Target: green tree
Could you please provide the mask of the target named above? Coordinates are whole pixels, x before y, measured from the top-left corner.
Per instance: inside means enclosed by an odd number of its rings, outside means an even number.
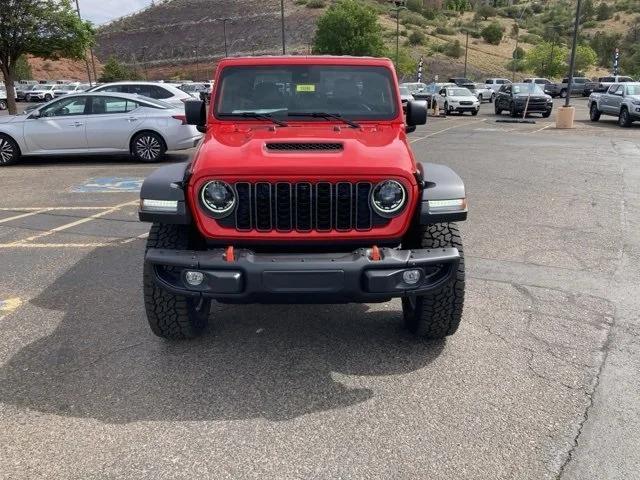
[[[141,76],[136,70],[132,69],[121,63],[112,55],[105,64],[101,75],[98,81],[105,83],[127,80],[137,80],[141,78]]]
[[[14,80],[29,80],[33,79],[33,75],[31,67],[25,55],[21,55],[18,59],[15,64],[14,73]]]
[[[72,58],[79,59],[84,57],[86,49],[93,42],[93,31],[90,24],[79,19],[69,0],[2,0],[0,4],[0,70],[3,74],[7,90],[9,113],[15,114],[14,81],[16,77],[16,67],[21,56],[28,54],[47,59]]]
[[[516,60],[520,60],[524,59],[525,55],[525,52],[523,48],[519,46],[515,48],[512,53],[512,58]]]
[[[493,7],[487,4],[482,4],[477,8],[476,12],[479,17],[485,20],[486,20],[490,17],[495,17],[497,13],[496,9]]]
[[[423,0],[407,0],[406,5],[406,7],[410,10],[418,13],[422,13],[424,7]]]
[[[598,55],[590,46],[586,45],[578,45],[576,49],[575,66],[575,70],[580,72],[584,72],[594,65],[595,65],[598,59]]]
[[[495,45],[499,45],[503,37],[504,32],[504,28],[497,22],[492,22],[484,28],[481,32],[483,39],[488,43]]]
[[[569,53],[567,47],[549,42],[543,42],[530,49],[525,55],[525,63],[527,70],[533,71],[537,76],[544,77],[555,77],[564,75],[567,70],[567,64],[566,60]]]
[[[317,54],[382,56],[385,52],[381,27],[378,22],[377,14],[373,9],[354,0],[341,0],[331,5],[323,15],[318,19],[313,50]]]
[[[596,19],[599,21],[603,21],[607,20],[611,18],[613,14],[613,8],[604,2],[600,2],[596,10]]]
[[[598,57],[598,65],[604,67],[611,67],[613,57],[613,53],[616,47],[618,47],[622,38],[620,34],[603,32],[596,32],[590,43],[591,48],[595,51]]]
[[[593,4],[593,0],[583,0],[581,8],[581,22],[585,22],[593,18],[596,12]]]

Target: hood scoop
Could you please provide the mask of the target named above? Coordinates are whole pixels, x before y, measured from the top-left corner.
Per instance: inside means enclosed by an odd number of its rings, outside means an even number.
[[[313,142],[268,142],[266,145],[267,150],[274,152],[306,151],[321,152],[338,152],[343,150],[343,143]]]

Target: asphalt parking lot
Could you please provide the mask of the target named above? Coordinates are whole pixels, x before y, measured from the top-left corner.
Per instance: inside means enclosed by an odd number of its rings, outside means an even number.
[[[496,123],[492,105],[485,103],[479,116],[436,118],[409,136],[418,159],[447,164],[465,179],[470,202],[470,218],[462,227],[467,263],[467,295],[462,327],[445,342],[418,341],[401,329],[401,303],[335,306],[213,306],[210,331],[198,340],[173,344],[154,337],[146,326],[141,289],[143,249],[148,225],[137,222],[137,187],[156,166],[135,163],[125,157],[29,159],[1,170],[0,253],[0,478],[102,479],[107,478],[230,478],[631,479],[640,477],[640,352],[638,314],[640,295],[640,123],[622,130],[613,118],[589,123],[584,99],[575,99],[577,127],[569,132],[553,129],[553,117],[530,124]],[[171,153],[167,161],[184,161],[188,153]]]

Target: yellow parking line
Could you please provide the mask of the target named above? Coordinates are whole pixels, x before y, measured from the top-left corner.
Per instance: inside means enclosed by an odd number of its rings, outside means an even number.
[[[138,204],[138,201],[132,201],[120,204],[92,215],[67,224],[62,225],[36,235],[8,244],[9,245],[14,245],[23,244],[56,233],[99,218],[116,211],[126,206]]]
[[[467,122],[463,122],[429,134],[422,137],[417,138],[410,141],[411,144],[431,137],[452,129],[461,127],[462,126],[469,125],[485,121],[485,119],[481,119],[479,120]]]
[[[13,297],[15,298],[11,298],[4,300],[0,300],[0,320],[6,315],[16,310],[22,304],[22,300],[17,297]]]
[[[3,223],[23,218],[40,214],[41,214],[46,212],[50,210],[46,208],[44,209],[36,210],[6,218],[0,219],[0,223]]]

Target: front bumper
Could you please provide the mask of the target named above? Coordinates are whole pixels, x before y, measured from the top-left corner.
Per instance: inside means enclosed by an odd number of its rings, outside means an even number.
[[[451,105],[450,103],[449,108],[449,112],[467,112],[478,111],[480,107],[479,104],[475,105],[461,105],[455,104]]]
[[[432,291],[450,283],[455,277],[460,259],[460,254],[456,248],[403,250],[380,248],[380,260],[371,260],[371,249],[359,249],[354,252],[309,254],[256,253],[250,250],[235,250],[233,261],[226,261],[225,250],[191,251],[148,249],[144,260],[152,270],[154,281],[161,287],[174,293],[190,296],[202,296],[227,303],[338,303],[387,301],[391,298],[422,294]],[[188,285],[185,276],[186,271],[198,271],[204,275],[204,280],[199,286]],[[416,284],[408,285],[402,276],[406,270],[420,270],[420,279]]]

